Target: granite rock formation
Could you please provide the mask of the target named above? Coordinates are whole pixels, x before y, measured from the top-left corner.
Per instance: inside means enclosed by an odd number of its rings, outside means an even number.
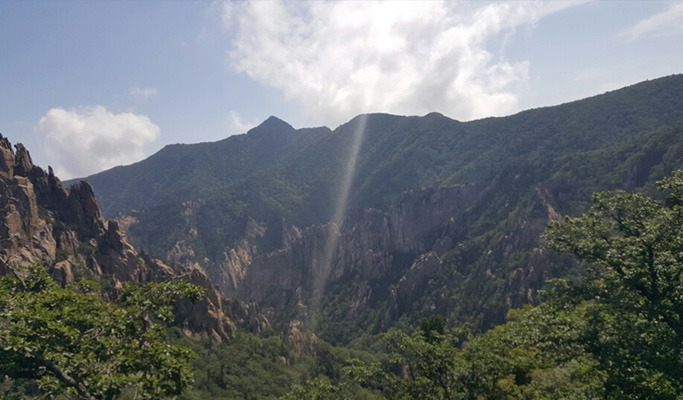
[[[258,242],[268,227],[251,220],[247,235],[236,247],[224,250],[224,258],[211,269],[222,271],[214,280],[227,295],[259,304],[266,315],[283,329],[294,326],[299,330],[314,329],[321,302],[336,287],[343,287],[353,280],[355,289],[347,293],[345,317],[352,320],[381,301],[381,316],[375,327],[378,331],[391,328],[402,315],[425,302],[433,302],[433,309],[439,307],[440,299],[429,299],[435,287],[453,284],[436,280],[442,268],[444,255],[467,245],[467,228],[472,225],[470,210],[491,195],[483,185],[455,185],[422,188],[408,191],[386,210],[367,209],[358,220],[341,229],[334,223],[300,228],[282,223],[282,247],[274,251],[260,253]],[[485,268],[476,273],[481,282],[491,279],[505,279],[508,308],[538,301],[537,295],[547,278],[552,277],[550,255],[539,240],[548,222],[560,218],[551,205],[550,195],[541,187],[532,188],[528,204],[519,205],[519,218],[514,225],[507,228],[505,235],[491,240],[487,251],[481,255],[481,265],[499,265],[522,249],[533,255],[522,268],[516,268],[511,271],[494,271]],[[191,258],[192,249],[179,242],[172,253],[176,259]],[[468,287],[464,284],[459,290],[465,293],[480,290],[475,282]]]

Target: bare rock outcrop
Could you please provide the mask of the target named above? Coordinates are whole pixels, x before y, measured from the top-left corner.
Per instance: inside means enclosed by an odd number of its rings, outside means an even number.
[[[57,243],[52,234],[52,230],[48,223],[40,217],[40,211],[35,197],[33,183],[26,177],[14,173],[24,170],[28,161],[25,157],[16,158],[8,140],[0,136],[0,272],[5,272],[5,263],[29,263],[41,260],[55,261],[57,253]]]
[[[408,281],[417,282],[438,268],[438,256],[454,246],[453,238],[461,235],[460,224],[465,211],[481,190],[478,186],[457,185],[445,187],[431,187],[409,191],[385,212],[369,208],[359,220],[343,232],[333,223],[301,229],[283,224],[283,248],[262,255],[249,239],[242,240],[236,247],[226,250],[221,269],[226,279],[221,280],[223,290],[240,298],[257,303],[270,312],[282,304],[300,304],[300,312],[294,313],[305,322],[310,310],[317,306],[326,288],[351,276],[360,276],[367,281],[381,279],[409,268],[415,259],[414,273]],[[354,295],[349,315],[356,313],[368,304],[374,294],[371,287],[367,284]],[[401,286],[399,297],[404,297],[406,290]],[[431,254],[421,258],[420,254]]]
[[[299,322],[297,330],[315,329],[315,324],[307,325],[315,315],[327,290],[354,280],[353,289],[344,293],[347,304],[346,317],[353,319],[369,307],[377,307],[378,301],[383,305],[376,329],[389,329],[398,318],[411,310],[429,310],[442,306],[441,299],[430,297],[434,290],[444,293],[450,290],[443,285],[462,285],[476,299],[477,283],[493,279],[504,282],[508,308],[538,301],[538,291],[552,274],[550,254],[538,241],[548,222],[560,218],[552,206],[550,195],[542,187],[532,188],[527,203],[519,205],[518,220],[505,228],[505,235],[488,241],[486,251],[478,255],[482,265],[507,265],[519,250],[530,256],[520,266],[509,271],[481,269],[473,272],[478,277],[464,282],[441,282],[436,280],[443,266],[442,257],[450,251],[455,251],[468,239],[465,233],[471,224],[469,210],[485,200],[488,194],[484,185],[455,185],[422,188],[408,191],[385,211],[369,209],[357,220],[342,231],[333,223],[303,228],[283,227],[283,244],[280,249],[262,254],[248,237],[233,248],[226,250],[221,266],[223,275],[228,278],[221,281],[225,291],[247,301],[258,303],[270,318],[280,318],[283,304],[290,304],[289,315]],[[279,326],[288,326],[288,321],[279,321]]]

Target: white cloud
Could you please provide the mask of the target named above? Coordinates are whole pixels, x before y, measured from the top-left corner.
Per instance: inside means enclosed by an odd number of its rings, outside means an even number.
[[[529,2],[455,3],[446,1],[420,2],[316,2],[253,1],[249,2],[224,2],[221,15],[224,26],[233,38],[233,46],[228,55],[228,62],[233,69],[246,74],[257,81],[281,90],[287,98],[298,102],[314,123],[332,124],[342,122],[359,113],[377,111],[405,114],[420,114],[436,110],[462,120],[511,112],[517,109],[516,86],[526,82],[529,65],[528,61],[510,61],[487,50],[487,41],[502,33],[508,33],[521,25],[531,25],[544,16],[577,3],[557,2]]]
[[[229,112],[229,118],[227,123],[228,127],[229,134],[240,134],[246,132],[257,125],[256,123],[252,122],[246,122],[242,120],[241,116],[235,110]]]
[[[630,29],[622,34],[622,37],[629,40],[634,40],[647,35],[654,35],[663,36],[683,32],[683,3],[679,2],[675,2],[665,11],[661,13],[653,15],[637,23]]]
[[[150,88],[130,87],[128,91],[129,95],[138,103],[143,103],[150,99],[150,98],[154,97],[158,95],[158,90],[155,88]]]
[[[144,145],[154,141],[160,136],[160,128],[146,116],[127,112],[115,114],[100,105],[70,109],[52,108],[39,121],[35,129],[45,138],[46,153],[55,167],[55,173],[63,179],[86,176],[108,168],[141,160],[145,157]]]

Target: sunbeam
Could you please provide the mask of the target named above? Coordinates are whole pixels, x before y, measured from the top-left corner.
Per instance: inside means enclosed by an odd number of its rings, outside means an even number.
[[[318,314],[320,307],[320,303],[333,265],[334,255],[338,241],[341,236],[341,231],[348,204],[351,189],[354,178],[360,150],[365,134],[368,115],[364,114],[356,118],[355,123],[356,127],[354,131],[350,149],[348,155],[340,188],[339,196],[335,205],[333,217],[328,232],[321,261],[319,267],[313,275],[313,290],[311,300],[310,327],[312,331],[316,331]]]

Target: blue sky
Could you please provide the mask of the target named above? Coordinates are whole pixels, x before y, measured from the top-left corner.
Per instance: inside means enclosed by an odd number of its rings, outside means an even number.
[[[511,114],[521,110],[579,99],[648,79],[683,72],[683,2],[654,1],[532,2],[389,2],[163,1],[37,1],[1,0],[0,9],[0,131],[13,142],[24,142],[39,166],[52,165],[61,178],[78,177],[147,157],[167,144],[212,141],[243,132],[273,114],[297,127],[325,125],[333,128],[362,112],[381,112],[420,116],[434,110],[459,120]]]

